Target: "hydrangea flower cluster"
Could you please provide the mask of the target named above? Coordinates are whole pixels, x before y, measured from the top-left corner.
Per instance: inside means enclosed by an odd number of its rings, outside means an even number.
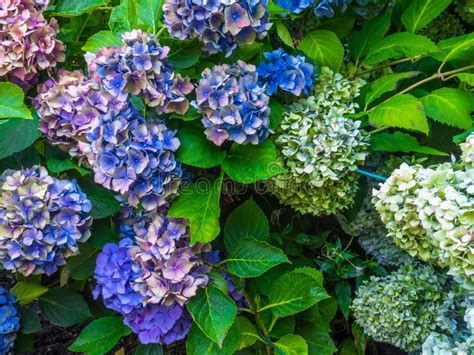
[[[450,290],[449,280],[445,274],[439,272],[429,264],[423,265],[405,264],[396,271],[384,277],[373,276],[358,288],[356,297],[351,306],[357,323],[363,328],[365,333],[372,337],[376,341],[389,343],[408,351],[415,351],[420,349],[423,343],[432,331],[439,330],[452,331],[455,325],[448,321],[454,308],[454,294]]]
[[[371,196],[369,193],[365,198],[359,211],[352,221],[348,222],[344,215],[338,213],[337,218],[343,230],[349,235],[358,238],[359,243],[367,253],[374,256],[381,265],[397,266],[414,260],[409,255],[394,243],[393,238],[387,234],[387,231],[371,201]],[[376,172],[383,176],[388,175],[406,159],[402,159],[392,156],[388,158],[382,156],[372,155],[371,164],[375,167],[380,164]],[[375,180],[368,179],[368,190],[371,191],[376,184]]]
[[[87,144],[86,134],[100,123],[101,116],[107,113],[110,108],[119,109],[124,104],[114,99],[100,88],[98,84],[92,80],[85,77],[81,71],[70,72],[60,69],[56,80],[50,79],[40,86],[39,93],[33,102],[41,119],[39,128],[51,144],[56,145],[74,157],[81,157]]]
[[[60,180],[49,176],[45,168],[36,166],[20,171],[6,170],[0,177],[0,260],[5,268],[26,275],[45,273],[49,275],[53,274],[59,266],[64,265],[67,257],[78,253],[78,243],[86,241],[90,235],[90,227],[92,220],[89,214],[92,207],[91,203],[80,189],[75,180]]]
[[[273,95],[279,88],[298,96],[302,94],[308,94],[311,90],[313,86],[315,78],[315,67],[311,64],[306,62],[306,58],[300,55],[294,56],[290,55],[281,48],[280,49],[264,53],[267,62],[262,62],[258,65],[257,70],[260,84],[267,87],[266,94]]]
[[[124,315],[124,323],[137,333],[142,343],[160,343],[169,344],[185,337],[191,325],[191,318],[184,307],[188,300],[195,295],[198,289],[204,287],[208,282],[207,274],[211,269],[203,263],[203,253],[209,251],[210,245],[197,244],[190,247],[189,228],[185,220],[172,218],[157,214],[146,213],[142,215],[131,216],[125,221],[127,234],[133,234],[133,238],[123,238],[118,244],[108,243],[98,256],[94,276],[97,282],[94,297],[102,296],[105,306]],[[128,223],[134,220],[138,222],[132,226]]]
[[[17,304],[15,295],[9,292],[4,288],[0,286],[0,354],[7,354],[13,349],[15,338],[16,340],[16,334],[20,327],[20,318],[18,312]]]
[[[272,178],[268,182],[268,187],[283,203],[291,206],[299,212],[320,215],[332,214],[350,206],[354,200],[357,176],[354,172],[358,166],[364,163],[368,146],[366,139],[359,129],[360,122],[343,117],[349,113],[353,113],[356,106],[352,101],[354,97],[358,96],[362,81],[350,81],[326,68],[322,68],[320,78],[315,89],[315,95],[287,107],[284,111],[276,143],[278,148],[277,157],[282,165],[289,172]]]
[[[298,14],[310,7],[314,4],[315,0],[276,0],[275,3],[280,7],[284,9],[288,10],[292,13]]]
[[[123,46],[119,47],[105,47],[94,54],[89,52],[85,55],[90,75],[113,97],[120,101],[126,101],[130,94],[142,97],[149,106],[155,107],[158,112],[175,112],[183,114],[187,111],[189,104],[185,96],[194,90],[193,86],[188,79],[182,78],[180,74],[174,72],[171,65],[167,63],[166,58],[170,47],[162,47],[154,35],[138,30],[134,30],[122,35]]]
[[[472,214],[474,207],[474,166],[469,163],[472,146],[472,139],[470,136],[468,140],[462,147],[463,151],[462,159],[467,159],[459,164],[446,163],[430,168],[425,168],[419,165],[410,166],[406,164],[401,165],[378,190],[374,190],[373,201],[389,233],[394,238],[395,243],[412,255],[424,260],[443,266],[449,266],[451,274],[464,276],[468,279],[474,280],[474,220]]]
[[[0,4],[0,76],[7,75],[10,80],[20,85],[26,89],[36,82],[39,71],[46,70],[56,66],[57,62],[61,62],[65,60],[63,43],[56,38],[58,30],[57,20],[53,19],[48,23],[41,12],[48,6],[48,1],[26,0],[9,0]]]
[[[446,11],[443,15],[436,18],[425,27],[426,28],[421,29],[420,34],[426,36],[435,42],[439,42],[441,40],[447,39],[465,34],[465,30],[461,21],[458,17]]]
[[[192,103],[204,116],[202,120],[207,138],[217,145],[220,145],[227,140],[240,144],[260,144],[266,139],[268,132],[270,110],[269,105],[269,98],[265,93],[266,87],[260,84],[258,75],[255,66],[239,60],[234,64],[230,65],[226,64],[215,66],[211,69],[205,69],[196,91],[196,100]]]
[[[182,174],[181,164],[175,159],[175,153],[180,144],[179,140],[176,136],[176,131],[168,129],[163,121],[155,119],[145,120],[132,105],[128,104],[123,110],[111,110],[101,117],[101,121],[86,136],[90,143],[85,151],[94,172],[94,178],[96,182],[111,190],[119,192],[124,195],[130,205],[136,207],[140,202],[145,210],[152,210],[166,203],[166,199],[174,196],[177,192]]]
[[[358,15],[366,18],[370,18],[374,17],[378,15],[388,6],[393,6],[394,1],[380,0],[321,0],[317,5],[314,10],[315,15],[318,17],[333,17],[335,14],[335,8],[341,12],[345,12],[349,8]]]
[[[239,46],[253,43],[256,38],[260,39],[266,36],[271,26],[267,9],[268,0],[259,1],[243,0],[217,0],[213,1],[191,0],[167,0],[163,6],[164,22],[171,36],[182,40],[196,38],[202,43],[204,52],[211,54],[225,52],[228,57]]]

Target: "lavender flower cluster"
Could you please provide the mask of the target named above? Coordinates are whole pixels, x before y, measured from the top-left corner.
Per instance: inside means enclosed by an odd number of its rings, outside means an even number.
[[[89,212],[93,206],[74,180],[60,180],[50,176],[44,167],[35,166],[21,171],[6,170],[0,177],[0,261],[6,269],[21,273],[25,275],[45,273],[49,275],[53,274],[59,266],[64,265],[66,258],[78,253],[78,243],[86,241],[90,235],[90,226],[92,222]]]
[[[0,287],[0,354],[8,354],[13,348],[14,342],[16,338],[16,333],[20,327],[20,318],[18,312],[16,298],[14,295],[2,287]]]
[[[269,105],[269,98],[265,93],[266,87],[260,83],[255,66],[239,60],[234,64],[230,65],[226,64],[215,66],[211,69],[205,69],[196,91],[196,99],[192,104],[205,116],[202,120],[207,138],[217,145],[221,145],[226,140],[233,141],[239,144],[260,144],[266,139],[268,132],[270,110]]]
[[[171,36],[183,40],[197,38],[203,43],[205,52],[209,54],[225,52],[227,57],[240,45],[253,43],[256,38],[260,39],[265,37],[271,26],[267,9],[268,0],[259,1],[251,0],[214,0],[210,1],[196,0],[167,0],[163,7],[164,17],[164,23]]]
[[[262,86],[266,86],[266,94],[273,95],[279,88],[298,96],[302,94],[308,94],[311,90],[313,86],[315,78],[315,67],[311,64],[306,62],[306,58],[300,55],[294,56],[288,54],[281,48],[272,52],[263,53],[268,62],[261,62],[257,68],[257,72],[259,77],[259,81]]]
[[[207,286],[209,268],[203,261],[203,253],[209,251],[210,245],[197,244],[191,247],[190,243],[189,228],[185,220],[165,217],[159,213],[148,213],[133,215],[125,214],[125,234],[133,236],[124,238],[117,244],[106,244],[97,259],[94,275],[97,284],[94,294],[95,299],[102,295],[105,306],[124,315],[124,323],[137,333],[142,343],[160,343],[169,344],[185,337],[191,325],[191,317],[184,307],[188,300],[195,295],[198,289]]]
[[[155,108],[159,112],[176,112],[183,114],[187,111],[189,104],[185,96],[195,89],[188,79],[185,79],[173,71],[172,67],[165,61],[170,48],[161,46],[155,36],[139,30],[134,30],[122,36],[123,45],[119,47],[107,47],[100,50],[96,53],[89,53],[85,55],[90,75],[113,97],[120,101],[126,101],[130,95],[137,95],[143,98],[148,105]]]
[[[56,38],[58,30],[57,20],[53,19],[48,23],[41,12],[48,6],[48,0],[8,0],[0,2],[0,76],[8,75],[9,80],[20,85],[26,89],[35,83],[39,72],[56,66],[57,62],[61,62],[65,60],[63,43]]]

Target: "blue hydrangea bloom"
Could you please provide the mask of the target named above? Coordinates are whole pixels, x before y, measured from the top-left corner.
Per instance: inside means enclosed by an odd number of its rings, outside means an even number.
[[[18,312],[17,306],[16,297],[5,289],[0,286],[0,354],[8,354],[13,348],[16,334],[20,327],[20,318]]]
[[[350,0],[321,0],[317,5],[314,10],[315,15],[322,18],[327,17],[333,17],[335,13],[335,8],[337,8],[342,12],[346,11],[348,4],[352,1]]]
[[[224,51],[228,57],[240,45],[253,43],[256,38],[261,39],[266,35],[271,26],[267,9],[268,0],[259,1],[253,0],[212,0],[208,1],[198,0],[167,0],[163,7],[164,23],[172,37],[183,39],[198,38],[204,45],[204,52],[211,54]]]
[[[102,83],[102,88],[119,101],[126,101],[130,94],[142,97],[149,106],[155,107],[158,112],[176,112],[183,114],[187,111],[189,104],[185,96],[195,89],[188,79],[185,79],[173,71],[171,65],[166,60],[169,50],[168,46],[162,47],[154,35],[139,30],[135,30],[122,35],[123,45],[120,47],[106,47],[95,53],[89,53],[85,55],[91,77],[98,82]]]
[[[276,0],[275,3],[282,8],[288,10],[292,13],[296,13],[296,14],[300,13],[313,5],[315,0]]]
[[[175,153],[180,144],[175,130],[169,130],[163,121],[155,119],[145,120],[132,105],[128,104],[123,110],[110,110],[107,114],[102,116],[100,121],[86,136],[90,144],[86,153],[88,160],[94,171],[94,178],[96,182],[111,190],[119,192],[125,197],[128,204],[135,207],[140,203],[147,211],[166,204],[166,199],[176,195],[182,173],[181,164],[175,159]]]
[[[198,244],[190,246],[189,227],[184,219],[169,218],[161,214],[146,212],[136,212],[134,216],[131,208],[126,208],[122,214],[126,226],[119,229],[121,235],[132,236],[123,238],[118,245],[111,243],[106,245],[98,256],[94,275],[97,285],[93,293],[95,298],[102,296],[105,306],[124,315],[124,323],[137,333],[142,343],[161,343],[168,344],[184,338],[189,330],[191,323],[191,318],[185,308],[186,302],[195,295],[198,289],[207,286],[210,267],[204,264],[202,256],[211,246]]]
[[[273,95],[279,88],[300,97],[301,93],[308,94],[311,90],[313,86],[315,77],[315,69],[313,65],[306,62],[306,58],[300,55],[294,56],[290,55],[281,48],[280,49],[264,53],[264,57],[268,60],[265,62],[261,62],[257,68],[260,84],[266,86],[266,91],[268,95]]]
[[[207,138],[217,145],[220,145],[227,140],[240,144],[260,144],[266,139],[268,132],[270,110],[269,105],[269,97],[265,94],[266,87],[260,84],[255,66],[246,63],[239,60],[234,64],[230,65],[226,64],[215,66],[211,69],[205,69],[196,91],[196,100],[191,103],[204,115],[202,120]]]
[[[86,241],[90,235],[90,226],[92,222],[90,212],[92,205],[75,181],[60,180],[50,176],[44,167],[35,166],[31,168],[19,171],[7,170],[0,176],[0,261],[6,269],[21,273],[25,275],[45,273],[49,275],[53,274],[59,266],[64,265],[67,257],[78,253],[78,243]]]

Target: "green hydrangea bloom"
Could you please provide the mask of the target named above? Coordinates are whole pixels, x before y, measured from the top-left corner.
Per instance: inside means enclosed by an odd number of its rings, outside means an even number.
[[[463,25],[458,17],[446,11],[443,15],[438,17],[421,30],[420,33],[421,34],[428,37],[436,42],[461,35],[463,35],[465,32]]]
[[[291,206],[299,212],[317,215],[327,215],[348,207],[353,203],[356,190],[358,177],[354,172],[364,161],[367,154],[368,142],[359,129],[360,122],[345,118],[345,114],[354,113],[357,106],[352,99],[359,95],[359,91],[364,82],[359,80],[351,81],[343,78],[340,74],[332,72],[329,68],[322,68],[319,80],[313,96],[285,108],[276,140],[279,161],[289,172],[270,179],[268,183],[269,188],[283,203]]]
[[[351,307],[357,323],[363,328],[365,333],[377,341],[389,343],[408,351],[415,351],[421,348],[423,343],[430,333],[436,330],[451,331],[453,326],[449,321],[454,304],[455,293],[450,292],[450,282],[446,274],[438,272],[433,266],[427,264],[407,264],[402,266],[395,272],[384,277],[373,276],[359,288]]]
[[[412,262],[413,258],[395,244],[392,237],[388,235],[384,224],[381,220],[371,201],[371,195],[367,194],[358,213],[352,221],[348,222],[344,215],[338,214],[337,219],[345,233],[349,235],[357,238],[359,243],[367,253],[374,256],[378,263],[389,266],[398,266],[407,262]],[[375,172],[383,176],[388,175],[404,161],[408,161],[408,158],[400,158],[393,156],[388,157],[378,154],[374,154],[369,157],[366,167],[369,170],[374,170],[379,165]],[[370,191],[379,183],[372,179],[368,179],[368,191]]]
[[[474,166],[474,133],[469,136],[468,137],[464,143],[460,144],[461,150],[462,150],[462,154],[461,159],[463,164],[467,166]]]
[[[463,21],[464,21],[469,24],[470,24],[474,23],[474,0],[455,0],[454,2],[456,5],[456,11]]]

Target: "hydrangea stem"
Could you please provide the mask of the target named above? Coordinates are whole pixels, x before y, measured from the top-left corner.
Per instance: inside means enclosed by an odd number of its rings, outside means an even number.
[[[356,173],[372,178],[376,179],[377,180],[385,182],[387,179],[387,178],[370,172],[360,169],[356,169]]]

